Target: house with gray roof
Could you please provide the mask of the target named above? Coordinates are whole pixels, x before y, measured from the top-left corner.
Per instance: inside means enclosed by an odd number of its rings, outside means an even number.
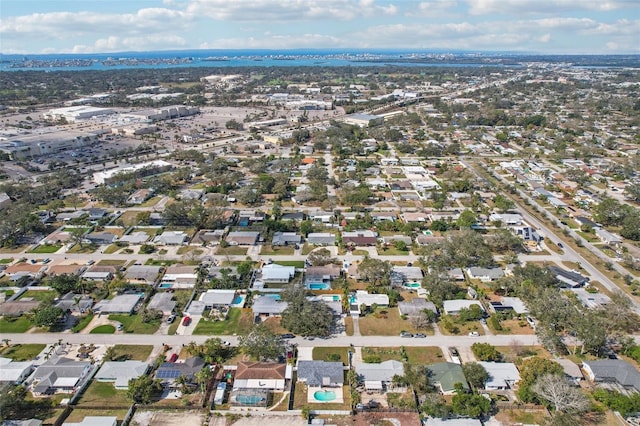
[[[255,245],[258,240],[260,236],[260,232],[254,231],[233,231],[229,232],[225,240],[231,245]]]
[[[307,242],[308,244],[324,246],[331,246],[335,245],[336,239],[335,235],[330,233],[309,233],[307,236]]]
[[[479,279],[483,282],[488,282],[496,280],[504,276],[504,272],[500,267],[492,268],[475,267],[471,267],[466,270],[469,279]]]
[[[34,419],[30,419],[26,420],[6,420],[0,425],[5,426],[41,426],[43,422],[42,420]]]
[[[294,232],[275,232],[272,239],[272,246],[283,246],[300,244],[302,237],[298,234]]]
[[[355,370],[359,376],[359,380],[364,383],[366,390],[382,390],[387,389],[392,386],[392,381],[394,376],[404,376],[404,367],[401,362],[393,360],[389,360],[379,363],[354,363]]]
[[[285,266],[272,263],[273,264],[264,265],[261,270],[261,280],[266,283],[287,283],[294,277],[295,273],[295,267],[291,266]]]
[[[514,363],[502,363],[478,361],[478,364],[482,366],[486,370],[489,375],[489,378],[485,384],[484,389],[487,390],[502,390],[512,388],[520,379],[519,372]]]
[[[134,265],[129,267],[125,273],[125,278],[129,281],[134,283],[145,284],[151,285],[154,284],[162,268],[163,267],[151,265]]]
[[[592,361],[583,361],[582,367],[590,381],[600,384],[614,384],[628,391],[640,392],[640,372],[630,363],[621,359],[603,359]]]
[[[81,422],[66,422],[61,425],[63,426],[117,426],[118,422],[116,416],[85,416]]]
[[[415,298],[410,300],[398,302],[398,308],[400,315],[405,315],[409,317],[419,315],[422,311],[428,310],[436,314],[438,313],[437,309],[434,303],[423,298]]]
[[[189,239],[189,235],[181,231],[164,231],[161,235],[154,237],[154,244],[165,245],[183,245],[188,243]]]
[[[444,300],[443,303],[443,309],[447,315],[458,315],[461,309],[466,308],[464,309],[469,309],[473,305],[477,305],[483,310],[484,310],[482,306],[479,301],[475,300]]]
[[[90,372],[93,364],[88,361],[76,361],[72,359],[60,357],[54,357],[41,364],[35,371],[31,380],[31,388],[34,395],[41,395],[59,392],[67,393],[71,393],[75,392],[82,379],[86,377]]]
[[[203,359],[199,357],[194,357],[187,359],[183,362],[165,362],[161,364],[156,371],[156,378],[161,380],[164,387],[171,389],[176,387],[176,381],[180,376],[184,376],[188,381],[192,381],[195,374],[201,370],[206,365]]]
[[[288,303],[280,300],[273,297],[265,296],[261,296],[254,299],[251,307],[253,312],[254,316],[258,316],[262,315],[267,316],[277,316],[281,315],[283,311],[288,307]]]
[[[115,389],[124,390],[128,389],[128,384],[130,379],[135,379],[147,373],[149,366],[146,362],[131,360],[127,360],[125,361],[108,361],[103,363],[101,369],[95,374],[95,379],[100,382],[109,382],[114,384]]]
[[[204,245],[202,246],[211,245],[218,245],[224,236],[226,230],[222,229],[217,229],[215,230],[200,230],[195,236],[191,242],[192,245]]]
[[[90,296],[86,295],[76,294],[69,292],[61,297],[55,302],[55,306],[65,311],[78,312],[84,312],[89,309],[93,306],[94,300]]]
[[[309,387],[339,387],[343,386],[344,380],[344,368],[342,362],[310,361],[306,360],[298,361],[297,372],[298,381],[306,383]]]
[[[0,385],[7,384],[16,385],[20,384],[30,375],[34,368],[33,361],[18,362],[8,358],[4,358],[0,357]]]
[[[462,384],[464,389],[469,390],[469,386],[463,372],[461,365],[455,363],[444,362],[440,363],[437,363],[427,366],[427,374],[429,378],[429,382],[437,386],[443,395],[450,395],[454,394],[456,382]]]
[[[151,299],[146,309],[161,311],[164,315],[168,315],[172,314],[173,310],[175,309],[176,303],[173,299],[173,293],[165,292],[160,292],[155,294]]]
[[[552,274],[554,274],[557,280],[560,281],[560,285],[563,287],[574,288],[583,286],[589,282],[589,278],[584,276],[576,272],[567,270],[553,265],[548,267]]]
[[[112,244],[118,239],[117,235],[107,232],[96,232],[87,234],[83,237],[85,241],[90,244],[103,245]]]
[[[201,294],[199,300],[208,308],[228,306],[232,304],[236,296],[236,291],[232,289],[231,290],[225,289],[208,289],[205,293]]]
[[[146,242],[150,239],[150,235],[146,232],[142,231],[138,231],[122,236],[120,239],[121,242],[125,242],[131,244],[142,244]]]
[[[119,295],[111,299],[106,299],[98,302],[94,307],[94,312],[107,313],[118,313],[129,314],[133,312],[138,304],[142,299],[144,294],[125,294]]]

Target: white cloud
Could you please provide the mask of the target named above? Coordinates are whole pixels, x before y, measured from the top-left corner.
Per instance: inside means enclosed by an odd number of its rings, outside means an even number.
[[[204,49],[245,49],[249,48],[256,49],[281,49],[304,48],[331,47],[354,47],[350,40],[346,40],[342,38],[321,34],[281,35],[265,33],[265,36],[261,38],[250,37],[246,38],[231,38],[219,39],[199,44],[199,48]]]
[[[88,53],[109,52],[132,51],[165,50],[183,48],[186,46],[186,42],[182,37],[171,35],[156,35],[154,36],[126,37],[110,36],[106,38],[102,38],[95,41],[94,45],[75,45],[71,50],[72,53]]]
[[[583,10],[602,11],[610,11],[625,8],[633,8],[637,7],[637,0],[465,0],[469,7],[469,13],[476,15],[499,14],[513,15],[534,14],[542,15],[547,14],[554,14],[566,12],[574,12]]]
[[[406,16],[412,16],[417,13],[419,16],[434,17],[442,16],[442,14],[449,13],[453,11],[457,6],[457,1],[453,0],[430,0],[428,1],[424,1],[418,4],[417,10],[413,10],[406,12]]]

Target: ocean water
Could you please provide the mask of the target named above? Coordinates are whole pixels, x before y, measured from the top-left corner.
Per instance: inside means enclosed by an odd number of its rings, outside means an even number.
[[[86,54],[10,55],[0,54],[0,71],[36,70],[45,71],[98,70],[150,68],[205,67],[239,67],[312,66],[368,66],[375,67],[392,65],[412,67],[448,67],[452,66],[469,67],[504,66],[499,63],[483,61],[489,57],[459,53],[438,53],[399,51],[315,50],[296,50],[280,51],[258,50],[186,50],[178,51],[132,52],[101,54]]]

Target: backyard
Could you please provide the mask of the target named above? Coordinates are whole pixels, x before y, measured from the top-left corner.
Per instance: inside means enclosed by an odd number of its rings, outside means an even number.
[[[9,358],[15,361],[29,361],[34,359],[46,346],[45,344],[17,344],[3,349],[0,353],[0,355],[5,358]]]
[[[29,319],[25,315],[18,317],[5,317],[0,320],[0,333],[23,333],[30,329],[33,325]]]
[[[101,382],[94,380],[85,391],[79,401],[78,405],[85,407],[93,406],[106,407],[115,407],[122,408],[130,406],[132,404],[126,396],[127,390],[116,390],[113,383]]]

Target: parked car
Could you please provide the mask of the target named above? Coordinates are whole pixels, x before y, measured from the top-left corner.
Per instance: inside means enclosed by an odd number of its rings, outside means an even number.
[[[410,338],[413,337],[413,334],[409,332],[403,331],[400,333],[400,337],[406,338]]]
[[[479,337],[479,333],[476,331],[472,331],[467,334],[471,337]]]
[[[175,315],[171,315],[167,318],[166,322],[170,324],[174,322],[176,318],[176,316]]]
[[[172,354],[169,360],[169,362],[176,362],[177,358],[178,360],[178,355],[179,354],[175,353],[173,354]]]
[[[191,321],[191,318],[187,316],[186,318],[185,316],[182,322],[182,325],[185,326],[186,326],[190,325]]]
[[[286,334],[281,334],[280,338],[281,337],[283,339],[290,339],[295,338],[295,335],[291,333],[284,333]]]
[[[563,244],[559,242],[558,241],[557,245],[559,248],[563,248]]]
[[[413,337],[418,338],[426,338],[427,336],[425,334],[421,333],[417,333],[413,335]]]
[[[231,346],[231,343],[228,341],[222,341],[222,345],[227,346]]]

